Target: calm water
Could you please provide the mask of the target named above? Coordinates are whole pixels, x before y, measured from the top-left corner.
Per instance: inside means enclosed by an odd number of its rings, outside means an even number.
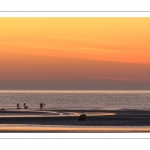
[[[44,108],[64,108],[75,109],[73,108],[81,109],[79,108],[86,109],[150,109],[150,91],[144,92],[114,92],[110,91],[100,92],[2,92],[1,90],[0,95],[0,107],[7,108],[12,107],[16,108],[16,104],[19,103],[22,107],[24,102],[25,103],[30,107],[28,108],[39,108],[39,104],[42,102],[46,104]]]

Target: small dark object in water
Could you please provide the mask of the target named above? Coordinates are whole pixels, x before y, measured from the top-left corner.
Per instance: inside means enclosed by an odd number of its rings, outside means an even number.
[[[78,120],[79,121],[84,121],[86,118],[86,114],[82,114],[82,116],[81,114]]]

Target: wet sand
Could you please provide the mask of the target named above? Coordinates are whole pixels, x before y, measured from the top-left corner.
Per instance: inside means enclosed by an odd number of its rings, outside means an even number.
[[[142,132],[150,132],[150,127],[116,127],[112,126],[108,127],[93,127],[93,126],[89,128],[90,127],[50,127],[52,126],[47,127],[41,126],[42,127],[36,126],[35,127],[29,126],[10,126],[8,127],[0,126],[0,132],[3,133],[3,132],[12,133],[20,132],[25,133],[46,133],[78,133],[110,133],[128,133],[137,132],[135,133]]]
[[[66,109],[62,110],[58,109],[42,109],[44,110],[36,109],[3,109],[5,110],[0,110],[0,132],[150,132],[150,111],[148,110],[78,110],[76,109],[72,110]],[[87,117],[85,121],[78,121],[79,116],[83,113],[87,115]]]

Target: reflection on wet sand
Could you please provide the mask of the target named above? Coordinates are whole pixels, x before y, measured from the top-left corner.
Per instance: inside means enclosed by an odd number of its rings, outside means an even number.
[[[7,109],[3,110],[0,110],[0,132],[55,132],[150,132],[150,111],[148,110],[87,110],[63,109],[65,110],[57,109],[44,109],[42,110],[36,109],[20,110],[12,109]],[[81,114],[86,114],[86,119],[83,121],[78,121]]]

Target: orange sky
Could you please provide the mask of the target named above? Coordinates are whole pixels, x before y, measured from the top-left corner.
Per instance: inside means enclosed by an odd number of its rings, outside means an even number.
[[[150,78],[150,39],[150,18],[0,18],[0,89],[149,89]]]

